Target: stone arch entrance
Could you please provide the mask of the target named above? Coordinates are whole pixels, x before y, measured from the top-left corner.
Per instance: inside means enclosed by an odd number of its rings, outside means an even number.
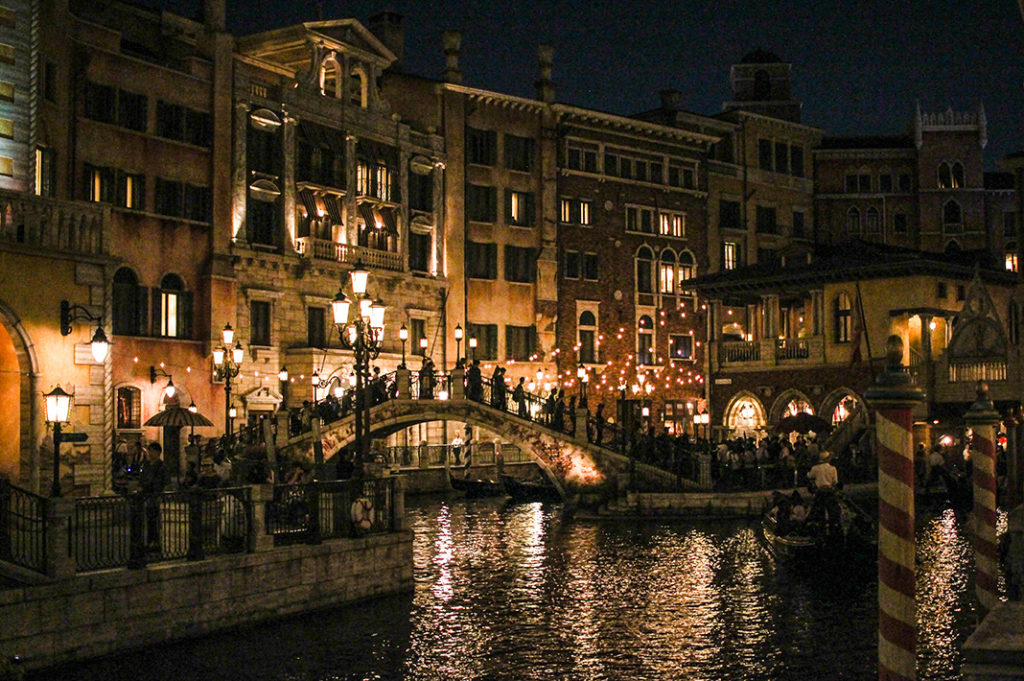
[[[0,474],[7,476],[13,481],[32,489],[38,489],[39,465],[35,444],[38,438],[34,435],[37,430],[41,433],[42,426],[38,403],[33,397],[37,391],[36,369],[38,365],[33,345],[19,317],[0,301]]]
[[[723,425],[730,437],[756,437],[767,425],[767,419],[764,407],[760,399],[750,391],[743,391],[734,396],[725,410],[723,421]]]

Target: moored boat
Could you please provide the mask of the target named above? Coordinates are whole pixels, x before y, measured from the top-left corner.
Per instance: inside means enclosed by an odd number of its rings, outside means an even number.
[[[464,492],[466,498],[481,498],[486,497],[501,496],[506,493],[505,489],[502,483],[491,480],[461,478],[450,474],[451,485],[453,489]]]
[[[561,493],[554,485],[544,482],[517,479],[509,476],[500,476],[506,492],[516,501],[526,502],[545,501],[562,501]]]
[[[765,545],[771,554],[778,559],[803,564],[847,564],[877,558],[877,532],[875,523],[869,515],[844,494],[836,492],[836,500],[840,513],[840,521],[837,526],[830,527],[812,511],[806,520],[795,520],[789,517],[790,509],[786,502],[791,498],[777,493],[772,506],[762,517],[761,532]]]

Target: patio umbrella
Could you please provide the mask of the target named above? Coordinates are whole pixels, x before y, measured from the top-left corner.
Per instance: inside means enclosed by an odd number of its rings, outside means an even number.
[[[213,423],[207,418],[197,412],[194,413],[177,405],[167,405],[164,409],[147,420],[143,425],[148,426],[170,427],[183,426],[200,427],[213,426]]]
[[[806,412],[801,412],[795,415],[785,417],[778,422],[775,427],[776,432],[783,433],[797,432],[804,434],[812,431],[816,433],[826,433],[832,430],[831,424],[822,418]]]

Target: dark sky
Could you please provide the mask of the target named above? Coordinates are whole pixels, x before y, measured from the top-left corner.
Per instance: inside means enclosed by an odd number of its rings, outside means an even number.
[[[626,115],[656,107],[660,89],[673,88],[683,92],[683,107],[704,115],[718,112],[729,97],[729,66],[755,47],[771,51],[793,65],[793,95],[804,102],[804,122],[824,129],[829,134],[887,134],[905,131],[918,99],[924,112],[974,109],[983,101],[990,126],[985,165],[991,170],[1004,155],[1024,148],[1024,24],[1016,0],[582,0],[502,2],[498,0],[324,0],[323,18],[353,17],[363,21],[384,8],[405,16],[405,70],[437,78],[443,69],[442,31],[449,28],[463,31],[461,63],[465,85],[531,97],[536,76],[535,46],[543,41],[555,46],[554,76],[557,101]],[[318,18],[315,0],[227,0],[229,28],[241,34]],[[149,0],[177,10],[199,6],[199,0]]]

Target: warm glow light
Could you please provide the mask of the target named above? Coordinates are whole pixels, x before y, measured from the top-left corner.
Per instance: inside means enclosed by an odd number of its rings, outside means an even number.
[[[370,326],[376,329],[383,329],[384,323],[384,318],[387,307],[381,299],[378,299],[370,304]]]
[[[359,300],[359,313],[361,318],[364,322],[368,322],[371,318],[371,308],[374,303],[373,299],[368,295],[364,294]]]
[[[232,357],[233,361],[236,365],[241,364],[244,358],[244,350],[240,343],[238,341],[232,351]]]
[[[463,338],[463,330],[460,324],[455,327],[454,332],[454,338],[460,342]]]
[[[408,340],[409,334],[407,327],[403,324],[399,330],[399,339],[404,342]]]
[[[366,291],[368,277],[369,273],[362,265],[361,261],[358,261],[355,267],[350,274],[353,292],[357,296],[362,296]]]
[[[198,409],[194,402],[195,401],[191,402],[188,408],[188,411],[194,414],[198,413]]]
[[[234,339],[234,331],[230,324],[226,324],[222,331],[222,341],[225,346],[230,346]]]
[[[173,398],[176,391],[175,387],[173,383],[173,379],[169,378],[168,383],[164,391],[168,399],[169,398]]]
[[[68,421],[72,395],[63,390],[59,385],[48,393],[44,393],[45,403],[45,418],[48,423],[64,423]]]
[[[288,382],[289,376],[286,366],[282,365],[282,366],[278,373],[278,377],[281,382]]]
[[[340,288],[331,303],[332,307],[332,313],[335,325],[347,324],[350,301]]]
[[[214,364],[219,365],[223,363],[225,352],[224,348],[215,348],[213,351],[213,358]]]
[[[228,409],[228,414],[229,418],[233,419],[237,417],[237,408],[233,405]]]

